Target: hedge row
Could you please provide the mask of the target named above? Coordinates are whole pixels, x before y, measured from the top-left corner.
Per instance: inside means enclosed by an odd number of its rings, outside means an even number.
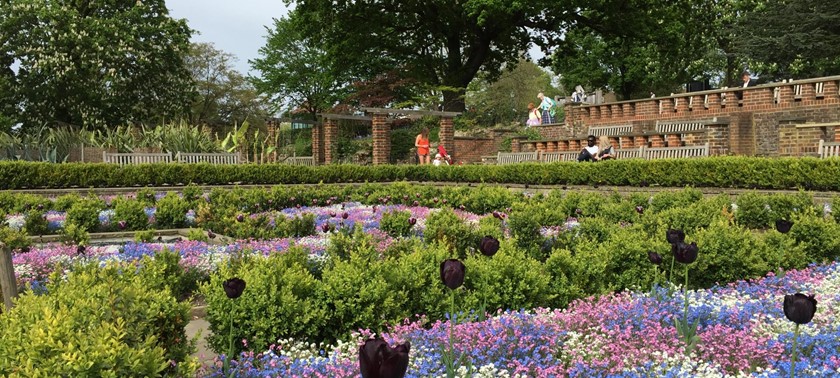
[[[347,165],[335,165],[312,167],[266,164],[262,165],[157,164],[129,166],[78,163],[60,164],[21,162],[0,162],[0,189],[91,187],[124,187],[154,185],[173,185],[193,183],[211,185],[240,184],[298,184],[402,181],[419,181],[528,184],[535,185],[597,185],[681,187],[685,186],[772,189],[840,190],[840,159],[729,157],[713,157],[698,159],[643,160],[621,160],[590,164],[568,162],[548,164],[526,164],[499,166],[457,166],[443,167],[408,165],[365,166]]]

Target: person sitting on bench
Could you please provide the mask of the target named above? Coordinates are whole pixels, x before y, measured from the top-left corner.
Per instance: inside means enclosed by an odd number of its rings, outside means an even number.
[[[596,137],[593,135],[589,135],[587,138],[587,146],[583,148],[578,158],[578,162],[589,161],[595,161],[595,157],[599,153],[599,148],[596,144]]]

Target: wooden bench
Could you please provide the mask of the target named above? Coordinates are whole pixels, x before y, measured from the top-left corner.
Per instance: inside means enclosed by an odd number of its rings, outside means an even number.
[[[624,149],[616,149],[616,159],[625,159],[644,158],[644,147],[638,147],[640,148]]]
[[[657,159],[684,158],[705,157],[709,156],[709,144],[707,143],[700,146],[670,147],[665,147],[645,148],[643,151],[644,158],[648,160]]]
[[[840,142],[825,142],[824,140],[820,140],[819,144],[818,151],[820,158],[827,158],[840,157]]]
[[[657,121],[656,127],[656,131],[663,134],[679,134],[683,132],[704,130],[709,122],[714,122],[714,120],[710,121],[669,121],[665,122],[661,121]]]
[[[292,165],[307,166],[315,166],[314,156],[300,156],[298,157],[288,157],[280,163]]]
[[[497,156],[497,164],[500,165],[513,164],[525,162],[533,162],[538,161],[538,152],[525,152],[511,153],[499,152]]]
[[[189,164],[198,163],[223,164],[239,164],[239,154],[229,153],[186,153],[178,152],[175,157],[175,161],[182,163],[191,163]]]
[[[168,163],[172,162],[172,156],[168,153],[113,153],[103,152],[103,162],[122,165],[146,164],[157,163]]]
[[[540,162],[551,163],[565,161],[576,161],[579,155],[579,151],[564,151],[560,152],[541,152],[539,159]]]

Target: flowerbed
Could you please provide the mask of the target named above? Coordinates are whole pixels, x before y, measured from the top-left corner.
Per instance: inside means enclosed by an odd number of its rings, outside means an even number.
[[[505,311],[485,321],[459,324],[454,327],[455,350],[474,366],[472,377],[781,377],[788,376],[793,325],[782,313],[783,296],[798,291],[815,294],[819,306],[812,323],[804,327],[799,341],[803,353],[795,368],[797,377],[840,377],[840,263],[769,275],[759,280],[738,282],[705,290],[690,291],[689,320],[698,320],[700,344],[689,356],[684,354],[671,319],[682,311],[684,297],[673,287],[658,287],[652,292],[627,292],[575,301],[566,310]],[[351,339],[333,346],[316,346],[283,339],[267,351],[242,353],[234,366],[237,377],[358,377],[358,345],[373,333],[363,329]],[[407,377],[429,377],[446,376],[440,357],[449,337],[449,323],[445,321],[429,322],[421,318],[391,328],[382,337],[392,345],[408,341],[412,344]],[[221,378],[221,360],[207,376]],[[467,376],[466,363],[458,376]]]

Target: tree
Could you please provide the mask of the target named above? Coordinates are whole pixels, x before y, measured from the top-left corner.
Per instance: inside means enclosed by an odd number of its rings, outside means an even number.
[[[318,40],[301,34],[301,26],[292,18],[274,19],[274,29],[267,28],[268,33],[266,45],[259,50],[261,57],[250,61],[252,68],[260,73],[260,77],[252,77],[252,82],[259,92],[269,95],[272,101],[303,109],[314,120],[317,114],[335,105],[346,92],[347,87],[351,81],[347,71],[341,67],[321,48]]]
[[[58,123],[100,127],[110,125],[144,122],[157,118],[180,116],[187,105],[190,77],[183,64],[183,56],[189,48],[190,30],[185,21],[170,18],[164,0],[125,0],[53,1],[15,0],[0,2],[0,54],[11,58],[18,69],[10,79],[15,114],[6,116],[21,120],[26,126]]]
[[[189,53],[186,57],[185,64],[190,73],[195,86],[195,93],[189,115],[190,123],[195,125],[206,124],[217,128],[234,124],[239,124],[248,119],[251,124],[255,122],[259,125],[268,113],[266,105],[249,81],[231,66],[236,59],[233,55],[217,49],[210,43],[193,43]]]
[[[736,43],[737,49],[753,61],[756,70],[761,71],[765,79],[778,80],[790,78],[800,78],[835,75],[840,73],[840,8],[836,2],[820,0],[768,0],[764,4],[740,18],[734,27],[738,36]]]
[[[527,118],[527,104],[533,102],[538,105],[537,93],[543,91],[549,98],[563,93],[552,85],[553,75],[547,72],[534,63],[526,60],[520,60],[512,70],[505,70],[496,81],[490,81],[481,74],[472,82],[468,88],[466,96],[468,110],[467,115],[473,115],[479,124],[488,125],[502,124],[514,121],[521,121]]]
[[[570,16],[562,2],[543,0],[524,1],[504,0],[363,1],[341,0],[297,0],[295,8],[306,36],[324,40],[331,56],[342,59],[344,67],[360,77],[368,78],[396,67],[403,67],[402,76],[442,91],[444,110],[463,111],[466,87],[481,70],[492,80],[500,75],[502,67],[515,65],[526,52],[530,43],[540,39],[534,30],[553,30],[559,26],[559,20]]]
[[[563,35],[556,36],[551,40],[556,42],[557,48],[550,58],[555,71],[561,74],[561,81],[568,89],[580,84],[589,89],[604,88],[615,91],[621,98],[647,97],[650,91],[666,94],[677,91],[682,84],[704,74],[703,59],[709,46],[704,36],[708,34],[709,25],[699,22],[699,15],[703,13],[702,3],[689,0],[646,0],[643,7],[637,2],[582,2],[579,14],[568,27]]]

